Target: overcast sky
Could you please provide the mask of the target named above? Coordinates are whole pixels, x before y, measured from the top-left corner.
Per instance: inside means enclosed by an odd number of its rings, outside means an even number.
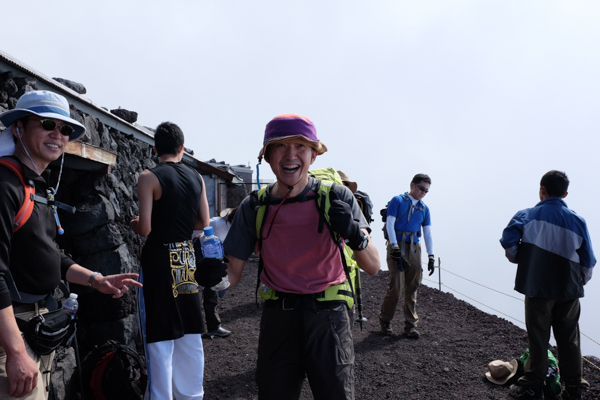
[[[600,2],[535,0],[354,1],[105,1],[93,3],[58,0],[4,3],[2,50],[45,75],[78,81],[87,87],[87,97],[100,106],[138,111],[140,124],[153,127],[167,119],[180,125],[197,158],[255,166],[266,123],[280,113],[299,113],[314,121],[320,138],[330,150],[315,161],[314,168],[331,166],[343,170],[372,196],[377,215],[372,234],[383,261],[385,249],[378,212],[393,196],[407,191],[412,176],[420,171],[430,175],[434,184],[424,201],[431,207],[435,255],[441,257],[443,268],[499,291],[520,297],[513,289],[516,266],[507,262],[498,240],[514,212],[537,204],[540,177],[550,169],[564,170],[572,180],[566,204],[587,219],[591,236],[600,257],[600,214],[598,210],[598,129],[600,125]],[[443,272],[443,284],[523,322],[524,304]],[[597,271],[582,301],[581,331],[600,343],[600,278]],[[600,355],[600,346],[582,337],[583,354]],[[261,177],[272,178],[268,164],[262,164]],[[485,311],[496,313],[477,303],[473,304]],[[369,316],[374,325],[377,315]]]

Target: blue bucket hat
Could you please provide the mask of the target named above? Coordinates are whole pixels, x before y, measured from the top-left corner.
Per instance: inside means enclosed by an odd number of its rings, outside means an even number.
[[[69,103],[64,96],[48,91],[38,90],[40,91],[31,91],[24,94],[19,98],[15,108],[0,114],[0,121],[7,128],[19,119],[32,114],[41,117],[61,120],[69,123],[74,129],[73,133],[69,136],[69,141],[74,141],[81,137],[86,131],[85,126],[70,117]]]

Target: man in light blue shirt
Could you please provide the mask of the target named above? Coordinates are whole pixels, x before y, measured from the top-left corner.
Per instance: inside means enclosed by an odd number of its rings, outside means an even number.
[[[432,181],[427,174],[416,174],[410,184],[410,192],[395,197],[388,203],[386,220],[387,246],[387,262],[390,280],[383,302],[379,319],[382,332],[388,335],[392,333],[391,324],[401,292],[404,288],[404,329],[403,334],[412,339],[419,339],[419,333],[416,328],[419,320],[416,310],[417,290],[422,280],[421,253],[420,241],[421,235],[421,227],[423,227],[423,236],[429,257],[428,268],[431,276],[434,270],[434,261],[430,214],[429,209],[422,200],[428,192]]]

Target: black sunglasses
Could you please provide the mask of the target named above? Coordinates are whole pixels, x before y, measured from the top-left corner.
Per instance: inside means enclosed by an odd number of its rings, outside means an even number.
[[[420,189],[419,190],[425,193],[428,193],[429,190],[424,187],[420,185],[418,185],[416,186]]]
[[[74,128],[71,126],[67,124],[62,125],[58,125],[55,121],[51,119],[45,119],[40,121],[43,128],[44,129],[48,131],[52,131],[58,126],[59,130],[60,133],[65,136],[69,136],[74,132]]]

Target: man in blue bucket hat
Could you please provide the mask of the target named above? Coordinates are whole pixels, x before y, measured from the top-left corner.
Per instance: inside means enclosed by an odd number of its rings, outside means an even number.
[[[55,241],[57,230],[54,212],[48,204],[43,202],[47,195],[48,184],[41,175],[50,163],[63,155],[68,142],[78,139],[85,133],[85,127],[70,117],[69,104],[63,96],[47,91],[31,91],[22,95],[14,109],[0,114],[0,121],[6,128],[2,134],[2,146],[3,163],[0,167],[0,382],[0,399],[11,397],[39,400],[47,398],[53,353],[41,356],[33,351],[20,332],[16,319],[26,321],[57,306],[51,295],[62,279],[70,282],[90,286],[117,299],[128,291],[127,285],[142,286],[134,280],[138,274],[118,274],[104,277],[77,264],[60,250]],[[24,182],[34,187],[35,194],[30,216],[18,222],[15,220],[25,199]]]
[[[15,146],[16,142],[23,141],[17,129],[24,123],[27,124],[30,116],[38,117],[42,120],[46,121],[55,119],[69,123],[61,125],[60,129],[69,131],[68,137],[68,141],[73,141],[78,139],[85,134],[85,127],[80,123],[70,117],[69,105],[66,99],[62,96],[52,92],[51,91],[28,91],[19,99],[15,108],[1,114],[1,122],[6,128],[0,135],[0,156],[11,155],[15,150]]]
[[[368,225],[351,191],[347,187],[309,177],[308,169],[318,156],[328,150],[318,138],[315,126],[308,118],[293,114],[285,114],[274,118],[267,125],[259,159],[264,157],[278,180],[245,198],[238,210],[224,245],[230,261],[228,271],[232,286],[239,282],[245,263],[257,246],[259,250],[260,297],[265,300],[261,321],[256,375],[259,399],[299,399],[303,381],[307,377],[315,399],[354,399],[354,354],[348,309],[353,303],[352,287],[348,282],[343,250],[345,245],[353,249],[358,266],[372,275],[378,272],[380,263],[376,248],[372,245],[367,231]]]

